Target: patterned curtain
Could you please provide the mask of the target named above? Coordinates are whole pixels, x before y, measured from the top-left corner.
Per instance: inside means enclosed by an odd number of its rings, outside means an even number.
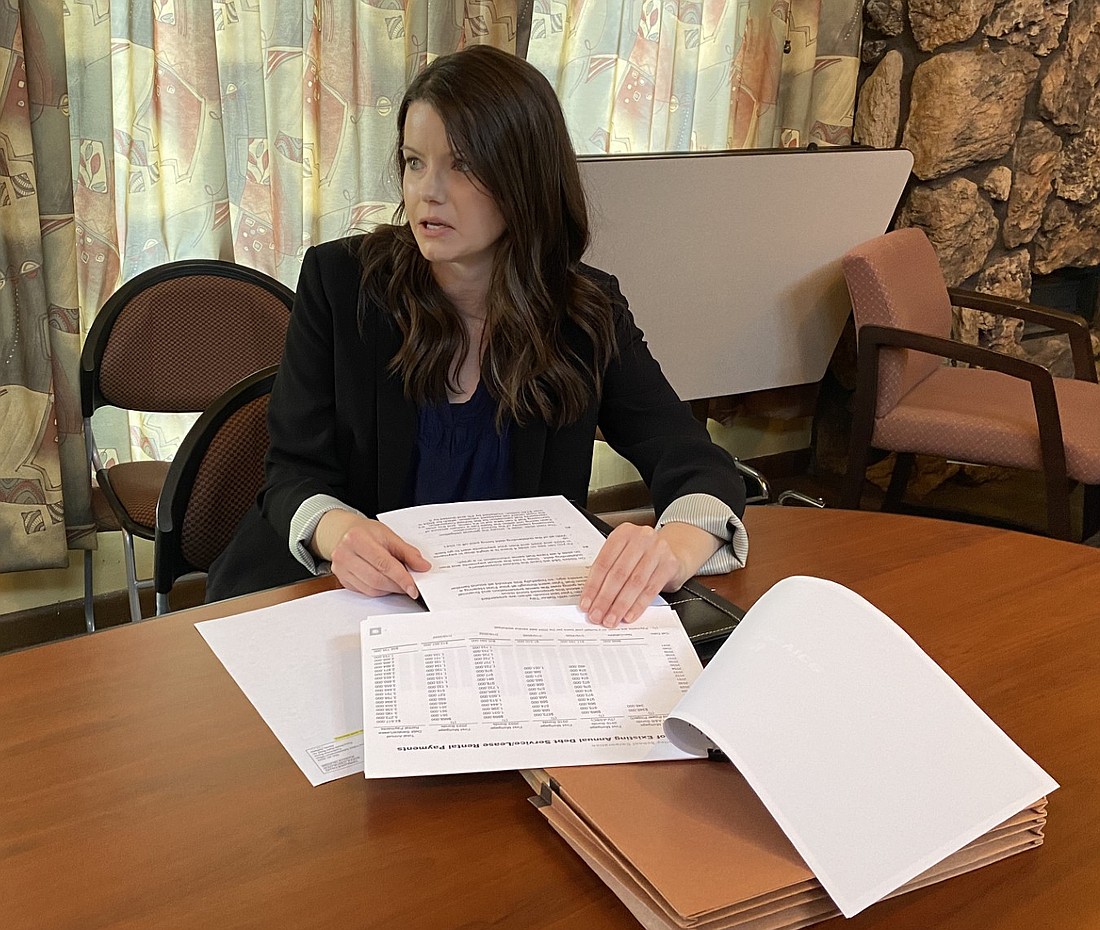
[[[395,132],[394,111],[410,78],[431,58],[471,43],[489,43],[515,51],[515,0],[390,0],[262,0],[258,3],[163,0],[141,3],[96,0],[69,4],[66,37],[70,67],[80,294],[88,321],[119,284],[154,265],[185,258],[219,258],[254,267],[294,287],[305,248],[390,219],[400,189],[390,171]],[[106,459],[171,458],[194,417],[135,413],[126,420],[105,413],[96,419],[96,434]]]
[[[587,154],[795,147],[850,144],[861,40],[862,0],[625,0],[617,5],[599,0],[535,0],[528,57],[558,88],[577,150]]]
[[[860,37],[860,0],[533,0],[467,0],[264,0],[246,5],[234,0],[95,0],[61,5],[54,0],[8,0],[0,10],[0,418],[0,570],[64,565],[67,546],[94,546],[76,379],[80,338],[103,302],[121,283],[149,267],[181,258],[217,257],[256,267],[293,286],[307,246],[368,227],[391,216],[398,185],[390,173],[394,109],[410,77],[431,57],[482,41],[515,51],[519,8],[531,15],[528,56],[558,88],[579,152],[618,152],[839,144],[849,140]],[[96,425],[105,456],[170,458],[191,420],[135,414]]]
[[[0,571],[61,567],[68,563],[67,547],[93,547],[89,473],[83,446],[77,377],[80,344],[66,75],[62,6],[54,0],[9,0],[0,7],[0,426]]]

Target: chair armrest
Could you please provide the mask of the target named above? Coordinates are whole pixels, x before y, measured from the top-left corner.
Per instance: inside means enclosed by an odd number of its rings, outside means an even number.
[[[1048,483],[1057,479],[1065,481],[1066,465],[1064,444],[1053,378],[1049,371],[1041,365],[984,348],[912,331],[871,325],[866,325],[858,330],[858,349],[857,417],[853,423],[853,430],[858,430],[870,441],[877,402],[878,370],[879,358],[882,348],[903,348],[966,362],[971,365],[998,371],[1030,382],[1036,415],[1041,455]],[[1069,533],[1067,516],[1064,534]]]
[[[1049,371],[1039,364],[982,347],[908,330],[866,324],[858,330],[858,353],[863,356],[864,349],[877,355],[880,348],[904,348],[953,360],[965,362],[970,365],[998,371],[1028,381],[1034,385],[1038,383],[1048,383],[1053,397],[1053,381]]]
[[[1075,379],[1098,382],[1088,322],[1080,316],[1024,302],[1014,301],[999,297],[956,288],[949,288],[948,292],[953,305],[1037,323],[1069,336],[1075,371]]]
[[[734,457],[733,461],[736,469],[744,477],[755,483],[758,489],[757,494],[747,494],[746,504],[769,504],[771,499],[771,489],[769,481],[760,471]]]

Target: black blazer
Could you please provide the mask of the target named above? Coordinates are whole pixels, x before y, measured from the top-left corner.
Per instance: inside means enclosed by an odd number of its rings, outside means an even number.
[[[311,247],[304,259],[282,361],[273,389],[269,411],[270,446],[266,483],[259,497],[259,512],[246,517],[227,553],[212,567],[208,583],[208,600],[305,577],[306,572],[288,552],[290,520],[304,501],[316,494],[329,494],[369,516],[410,505],[417,422],[417,406],[404,396],[401,381],[387,370],[400,345],[400,334],[391,316],[380,305],[364,304],[362,334],[358,320],[361,268],[357,255],[363,236]],[[595,431],[598,425],[609,444],[637,468],[650,489],[658,515],[675,498],[698,491],[724,500],[739,516],[744,510],[745,487],[727,452],[712,443],[706,430],[676,396],[647,347],[614,277],[586,266],[585,272],[609,295],[613,305],[617,352],[604,374],[603,388],[578,421],[556,430],[541,422],[511,428],[513,493],[517,497],[560,494],[580,504],[586,503]],[[591,363],[592,344],[579,328],[569,323],[562,332],[571,349]]]

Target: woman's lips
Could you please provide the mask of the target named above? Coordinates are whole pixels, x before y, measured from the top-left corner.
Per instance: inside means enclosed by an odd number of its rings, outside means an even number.
[[[445,229],[452,229],[453,227],[441,220],[434,218],[422,219],[419,224],[422,229],[433,231]]]

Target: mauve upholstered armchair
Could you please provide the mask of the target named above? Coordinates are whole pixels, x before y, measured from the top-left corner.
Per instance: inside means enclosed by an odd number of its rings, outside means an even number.
[[[1075,482],[1084,485],[1083,536],[1090,536],[1100,528],[1100,393],[1088,325],[1081,317],[1032,305],[946,287],[934,248],[922,230],[905,227],[855,247],[841,261],[852,302],[858,341],[858,377],[843,506],[858,509],[871,448],[897,453],[897,463],[887,491],[887,504],[895,503],[905,489],[914,455],[921,453],[956,461],[1040,471],[1045,477],[1048,533],[1059,538],[1071,539],[1070,493]],[[1069,336],[1076,377],[1056,378],[1037,363],[951,339],[953,304],[1043,325]]]

